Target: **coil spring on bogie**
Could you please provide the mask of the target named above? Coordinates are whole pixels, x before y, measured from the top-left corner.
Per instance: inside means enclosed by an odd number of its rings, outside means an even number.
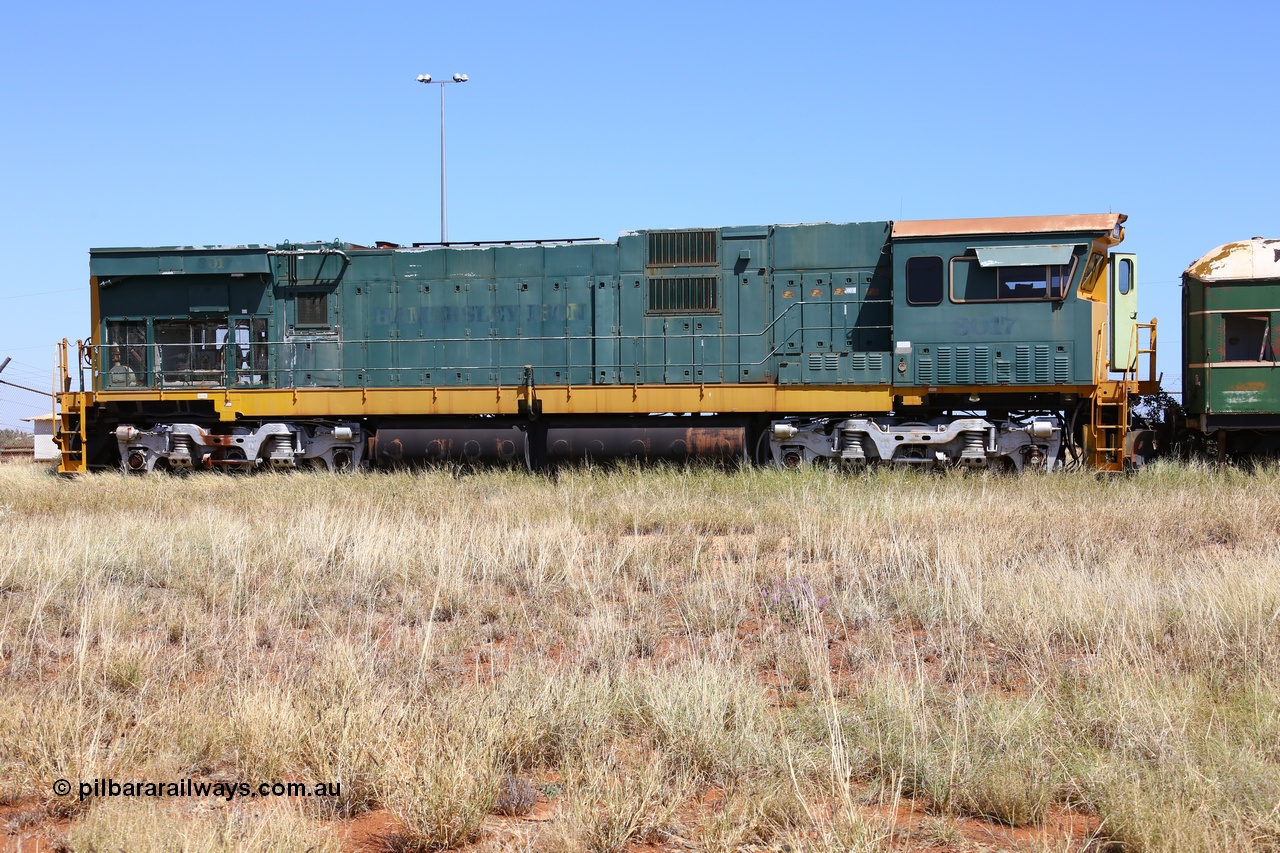
[[[289,434],[276,434],[268,437],[264,442],[266,457],[272,466],[291,466],[295,465],[293,436]]]
[[[193,445],[191,437],[184,433],[180,433],[174,432],[171,437],[172,450],[171,451],[171,457],[182,457],[191,458],[193,454]]]
[[[986,460],[986,432],[982,430],[965,430],[963,434],[964,442],[960,458],[967,460]]]
[[[861,462],[866,460],[865,452],[862,445],[861,431],[854,429],[842,429],[840,433],[841,441],[841,460]]]

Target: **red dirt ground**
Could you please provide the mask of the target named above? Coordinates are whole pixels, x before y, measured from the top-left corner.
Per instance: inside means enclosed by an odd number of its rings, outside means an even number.
[[[864,805],[865,816],[890,830],[890,849],[897,851],[929,851],[933,853],[1025,853],[1051,848],[1087,850],[1098,829],[1097,818],[1064,809],[1054,810],[1042,826],[1016,828],[972,818],[933,815],[921,804],[905,799],[896,805]],[[64,852],[70,823],[66,818],[50,818],[34,799],[0,807],[0,827],[3,853],[59,853]],[[556,804],[540,797],[529,815],[512,817],[492,815],[485,820],[481,840],[461,850],[482,846],[525,849],[542,824],[555,817]],[[385,853],[387,839],[395,835],[399,827],[392,816],[381,809],[348,821],[333,821],[332,831],[345,853]],[[694,839],[671,838],[632,845],[631,853],[673,853],[700,847]],[[691,816],[700,809],[713,807],[721,792],[711,790],[687,810]]]

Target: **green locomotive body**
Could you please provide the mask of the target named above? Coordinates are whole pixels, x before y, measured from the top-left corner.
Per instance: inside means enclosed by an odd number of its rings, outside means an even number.
[[[1133,318],[1108,319],[1107,305],[1133,300],[1136,278],[1118,295],[1110,249],[1122,240],[1121,214],[737,227],[632,232],[613,240],[365,247],[349,243],[96,249],[90,255],[94,339],[84,344],[90,379],[62,397],[63,470],[116,465],[144,472],[158,467],[397,463],[415,458],[541,460],[571,456],[767,456],[790,465],[816,461],[1052,465],[1064,444],[1114,460],[1125,425],[1090,408],[1134,376]],[[1088,409],[1075,429],[1067,416]]]

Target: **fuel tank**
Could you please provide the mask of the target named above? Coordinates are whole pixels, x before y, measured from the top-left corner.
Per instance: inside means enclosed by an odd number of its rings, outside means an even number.
[[[374,463],[381,467],[448,462],[460,462],[480,464],[510,464],[529,465],[529,444],[527,432],[519,426],[463,422],[417,423],[378,428],[373,444]]]
[[[604,460],[631,458],[646,460],[676,460],[699,459],[726,460],[745,457],[746,424],[702,419],[673,419],[668,423],[662,423],[660,417],[641,420],[633,419],[604,419],[547,425],[545,435],[546,460],[554,462],[585,459]]]

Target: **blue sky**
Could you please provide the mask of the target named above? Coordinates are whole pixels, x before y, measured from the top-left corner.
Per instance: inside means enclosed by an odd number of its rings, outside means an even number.
[[[0,38],[0,224],[10,249],[0,272],[0,357],[14,358],[3,378],[47,388],[55,340],[88,335],[87,250],[96,246],[234,243],[314,239],[421,241],[439,236],[439,88],[416,84],[416,74],[468,73],[472,81],[448,87],[449,232],[453,240],[601,236],[633,228],[1121,211],[1129,216],[1126,250],[1140,254],[1141,317],[1158,316],[1165,384],[1177,387],[1179,275],[1188,263],[1224,241],[1280,234],[1277,92],[1280,70],[1269,3],[1126,3],[667,3],[640,4],[539,3],[9,4]],[[0,385],[0,427],[44,407],[39,399]]]

